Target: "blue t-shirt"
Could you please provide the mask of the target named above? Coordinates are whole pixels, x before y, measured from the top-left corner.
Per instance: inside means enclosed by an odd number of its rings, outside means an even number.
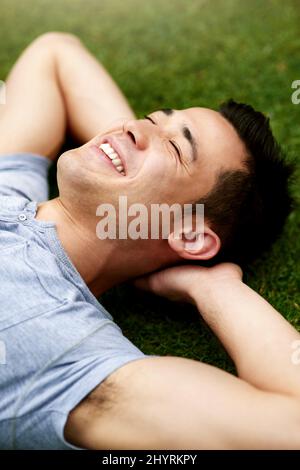
[[[115,370],[131,361],[148,357],[126,338],[111,316],[92,294],[65,252],[57,236],[55,224],[36,220],[37,203],[48,199],[47,173],[49,162],[45,157],[29,154],[0,156],[0,387],[1,391],[0,410],[0,449],[77,449],[65,440],[63,431],[69,413],[78,403]]]

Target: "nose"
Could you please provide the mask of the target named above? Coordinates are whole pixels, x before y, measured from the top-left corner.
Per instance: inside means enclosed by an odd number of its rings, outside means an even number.
[[[151,123],[144,120],[128,120],[124,126],[124,130],[131,139],[135,146],[140,150],[145,150],[149,145],[150,141],[153,136],[154,131],[153,127],[155,127]]]

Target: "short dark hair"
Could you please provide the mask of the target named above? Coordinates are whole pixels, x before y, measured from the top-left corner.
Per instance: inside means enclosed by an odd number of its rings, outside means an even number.
[[[289,181],[293,172],[294,164],[286,161],[284,153],[272,134],[268,118],[249,105],[235,102],[231,99],[221,105],[219,109],[220,114],[231,123],[246,147],[245,164],[245,170],[231,171],[221,171],[213,188],[200,202],[205,204],[205,216],[209,221],[214,231],[220,236],[222,247],[214,261],[230,261],[242,264],[250,261],[267,249],[280,233],[285,221],[293,206],[293,202],[290,192]]]

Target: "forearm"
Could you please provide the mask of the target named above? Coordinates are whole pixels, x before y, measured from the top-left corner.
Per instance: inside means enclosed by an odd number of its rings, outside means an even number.
[[[219,338],[236,364],[239,376],[246,381],[263,390],[268,390],[274,392],[292,394],[300,396],[300,366],[292,359],[294,350],[293,346],[294,342],[300,339],[300,334],[270,305],[261,297],[241,281],[237,280],[222,280],[201,289],[201,296],[196,286],[193,291],[195,302],[204,319]]]
[[[6,81],[6,89],[7,102],[0,110],[0,127],[1,133],[0,154],[19,153],[34,153],[46,156],[52,160],[56,159],[65,138],[65,132],[67,127],[78,141],[84,143],[109,127],[126,119],[132,119],[134,115],[125,98],[115,83],[104,69],[84,47],[78,39],[70,34],[53,32],[44,34],[31,43],[21,55],[12,69]]]
[[[72,37],[70,41],[58,45],[55,56],[58,80],[64,100],[66,108],[67,122],[71,131],[79,141],[84,143],[92,138],[97,134],[105,131],[106,128],[120,124],[122,120],[136,118],[122,92],[109,74],[105,69],[82,44],[78,39]]]

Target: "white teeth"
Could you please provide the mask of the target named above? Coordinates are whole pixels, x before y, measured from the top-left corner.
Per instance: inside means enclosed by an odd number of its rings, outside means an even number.
[[[111,160],[118,159],[119,159],[119,157],[117,153],[113,152],[114,153],[108,154],[108,155]]]
[[[122,165],[122,163],[120,159],[118,158],[116,158],[112,160],[112,163],[117,167],[121,165]]]
[[[115,150],[111,147],[111,145],[107,143],[104,143],[99,146],[107,155],[109,155],[116,154]]]
[[[116,163],[116,160],[112,160],[112,162],[118,171],[120,172],[124,171],[124,169],[123,165],[122,165],[120,160],[117,161],[120,163]]]
[[[122,174],[125,175],[123,166],[121,165],[117,167],[116,166],[117,171]]]
[[[106,155],[111,159],[114,159],[119,157],[117,153],[115,151],[110,145],[111,144],[104,143],[100,145],[99,148],[103,150]]]
[[[122,174],[123,175],[125,175],[124,168],[122,164],[122,162],[119,156],[111,146],[109,143],[104,143],[99,146],[99,147],[111,160],[118,172]]]

